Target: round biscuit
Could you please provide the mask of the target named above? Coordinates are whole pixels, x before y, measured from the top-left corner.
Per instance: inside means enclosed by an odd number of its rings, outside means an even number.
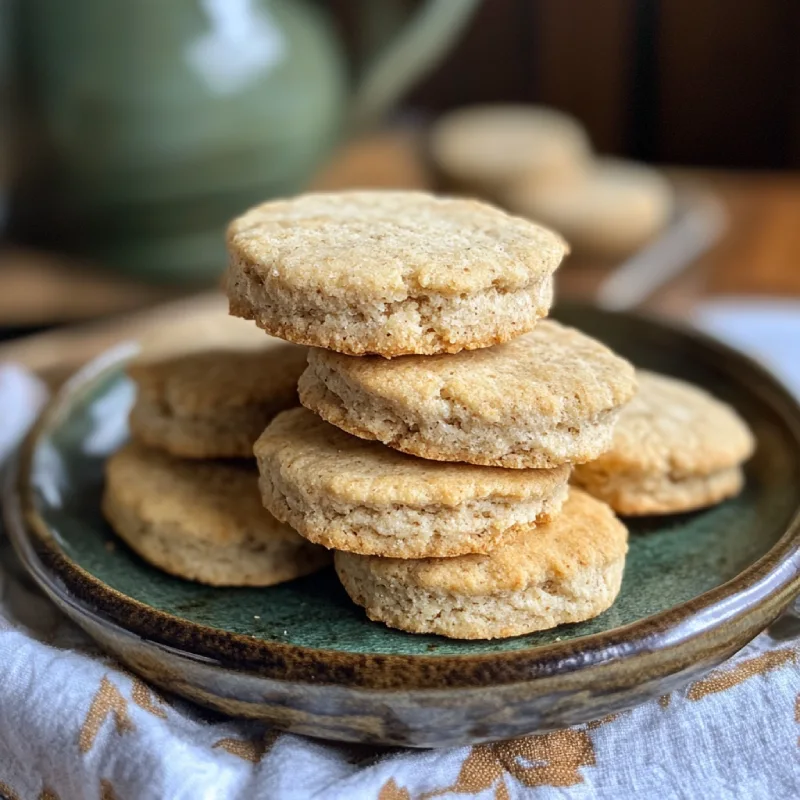
[[[515,636],[592,618],[610,607],[619,592],[627,547],[627,531],[608,506],[573,488],[562,512],[552,522],[533,531],[523,528],[488,554],[414,560],[391,559],[340,552],[335,553],[336,571],[352,601],[365,608],[369,618],[409,632],[435,634],[461,639],[487,639]]]
[[[309,353],[309,365],[298,384],[301,403],[338,427],[363,438],[376,439],[393,448],[428,459],[513,468],[547,468],[592,460],[610,447],[613,427],[622,406],[634,396],[636,386],[633,367],[599,342],[578,331],[546,319],[527,335],[493,348],[444,356],[410,356],[390,361],[378,358],[355,358],[313,348]]]
[[[548,312],[552,299],[552,275],[568,248],[561,238],[553,232],[478,201],[434,196],[423,192],[382,191],[305,194],[292,199],[269,202],[248,211],[229,226],[227,239],[230,258],[226,281],[231,314],[253,320],[264,330],[287,340],[355,355],[371,353],[391,357],[410,353],[436,354],[484,347],[509,340],[531,329]]]
[[[429,152],[433,163],[447,187],[460,192],[473,193],[502,203],[511,187],[520,181],[535,181],[567,178],[585,171],[591,158],[591,146],[584,128],[575,118],[554,109],[532,105],[492,104],[465,107],[444,115],[433,125],[429,139]]]
[[[309,540],[326,547],[370,555],[411,558],[488,552],[518,527],[546,522],[559,511],[566,497],[570,469],[566,466],[545,470],[507,470],[494,467],[426,461],[347,434],[303,408],[279,413],[254,445],[260,473],[260,487],[265,507],[278,519],[288,523]]]
[[[668,224],[674,205],[674,192],[668,180],[656,170],[645,165],[614,159],[599,159],[589,170],[562,180],[518,182],[507,196],[507,205],[514,212],[546,225],[552,225],[566,237],[576,254],[611,259],[621,259],[642,248]]]
[[[145,560],[161,570],[180,577],[216,586],[269,586],[312,573],[331,562],[327,551],[310,543],[273,517],[263,508],[257,487],[257,473],[251,464],[240,462],[189,461],[178,459],[132,441],[113,454],[106,464],[106,483],[102,503],[104,515],[120,537]]]
[[[738,493],[744,484],[744,476],[740,466],[752,454],[755,444],[754,437],[743,419],[729,406],[698,387],[677,379],[643,370],[637,370],[639,389],[635,398],[623,409],[615,429],[611,448],[594,461],[576,467],[572,481],[586,491],[610,504],[619,513],[630,515],[672,513],[692,510],[712,505]]]
[[[137,398],[130,416],[132,436],[145,444],[184,458],[219,458],[236,457],[251,458],[253,443],[276,413],[297,404],[297,381],[306,364],[307,349],[281,342],[257,350],[220,348],[189,353],[156,361],[137,362],[130,365],[127,371],[137,387]]]

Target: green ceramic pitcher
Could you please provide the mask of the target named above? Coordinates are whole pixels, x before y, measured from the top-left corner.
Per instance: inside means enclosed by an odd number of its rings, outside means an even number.
[[[353,0],[366,29],[377,35],[392,27],[394,39],[373,56],[351,91],[343,50],[324,3],[301,0],[24,0],[19,6],[24,54],[25,94],[49,172],[42,207],[55,208],[62,227],[79,235],[80,247],[98,262],[143,276],[167,280],[203,281],[218,275],[224,265],[223,229],[227,221],[253,202],[298,191],[344,131],[377,120],[413,81],[435,64],[461,31],[479,0],[429,0],[398,28],[397,0]]]

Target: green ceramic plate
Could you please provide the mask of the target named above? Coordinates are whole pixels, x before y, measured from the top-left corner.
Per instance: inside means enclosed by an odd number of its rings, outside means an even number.
[[[51,404],[29,441],[21,463],[18,486],[7,504],[17,549],[44,590],[73,618],[130,667],[162,687],[228,713],[263,718],[293,731],[332,738],[417,746],[448,745],[505,738],[592,719],[676,688],[734,653],[776,617],[800,588],[800,410],[783,388],[751,361],[708,338],[639,318],[574,308],[560,310],[560,318],[602,339],[635,363],[694,381],[736,406],[757,433],[758,451],[748,467],[747,487],[738,498],[701,513],[631,521],[631,546],[621,593],[613,608],[594,620],[528,636],[489,642],[471,642],[405,634],[368,621],[360,608],[350,602],[331,571],[270,589],[213,589],[165,575],[146,564],[115,538],[99,512],[104,460],[127,436],[126,417],[134,392],[122,369],[126,354],[111,354],[78,374]]]

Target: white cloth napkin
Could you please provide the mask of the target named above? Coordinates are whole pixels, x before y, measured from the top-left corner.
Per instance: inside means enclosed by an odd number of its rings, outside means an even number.
[[[791,300],[722,298],[701,305],[695,313],[695,321],[698,326],[759,360],[775,373],[800,398],[800,302]]]
[[[516,798],[679,798],[772,800],[800,796],[800,641],[777,640],[764,633],[723,667],[676,693],[595,723],[497,744],[437,751],[384,750],[327,743],[275,732],[257,723],[221,719],[175,698],[164,698],[99,651],[93,643],[43,599],[17,565],[6,540],[0,542],[0,796],[25,800],[138,800],[142,798],[219,798],[420,800],[431,797],[509,800]],[[700,310],[697,320],[755,353],[765,352],[771,365],[790,379],[799,362],[793,350],[800,344],[800,307],[783,309],[787,318],[775,328],[775,308],[715,306]],[[12,447],[45,394],[40,385],[22,370],[0,366],[0,459]],[[783,342],[791,336],[796,344],[781,355]]]

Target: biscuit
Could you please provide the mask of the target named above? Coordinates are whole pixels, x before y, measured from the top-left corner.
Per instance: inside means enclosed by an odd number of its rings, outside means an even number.
[[[575,118],[546,107],[506,104],[472,106],[445,114],[433,125],[429,141],[429,152],[433,163],[449,189],[484,197],[503,203],[509,189],[520,180],[534,182],[546,179],[562,179],[584,171],[591,158],[591,148],[586,132]]]
[[[173,455],[188,458],[252,457],[252,446],[269,421],[280,411],[298,404],[296,386],[307,360],[307,349],[281,342],[258,350],[217,349],[191,353],[161,360],[131,364],[127,371],[137,386],[137,398],[129,419],[133,437],[149,446],[161,449]]]
[[[744,484],[744,476],[740,466],[754,451],[754,439],[748,427],[735,411],[700,388],[676,379],[639,369],[638,373],[639,393],[622,411],[614,433],[612,447],[595,461],[576,467],[572,481],[591,494],[610,504],[617,512],[628,515],[657,514],[687,511],[711,505],[738,493]]]
[[[600,343],[575,330],[546,319],[525,336],[494,348],[443,356],[424,357],[410,356],[390,361],[371,357],[356,358],[314,349],[309,352],[309,366],[299,380],[300,402],[333,424],[362,438],[376,439],[396,449],[429,459],[514,468],[548,468],[595,459],[610,446],[613,427],[622,406],[635,394],[634,368]]]
[[[620,259],[642,248],[667,225],[674,206],[673,191],[669,182],[656,170],[641,164],[613,159],[600,159],[587,171],[562,181],[520,181],[507,196],[507,205],[512,211],[546,225],[552,225],[566,237],[576,254],[611,259]]]
[[[264,505],[277,519],[288,523],[310,541],[332,548],[369,555],[414,558],[488,552],[516,527],[543,523],[558,512],[567,496],[568,466],[545,470],[507,470],[489,467],[426,461],[347,434],[304,409],[293,409],[277,416],[254,445],[261,477],[260,486]]]
[[[266,331],[287,340],[353,355],[378,354],[389,357],[405,354],[454,353],[504,342],[530,330],[552,305],[553,273],[568,249],[562,239],[552,232],[477,201],[437,197],[422,192],[358,191],[340,193],[303,195],[293,199],[267,203],[250,210],[230,225],[227,238],[230,259],[226,280],[231,314],[253,320]]]
[[[434,634],[463,639],[487,639],[515,636],[592,618],[610,607],[619,592],[627,548],[627,531],[608,506],[573,488],[562,512],[550,524],[531,530],[524,527],[489,554],[415,560],[390,559],[342,552],[335,553],[336,570],[345,589],[355,603],[365,608],[369,618],[409,632]]]
[[[106,464],[106,483],[102,503],[103,513],[119,536],[146,561],[169,574],[215,586],[269,586],[312,573],[331,562],[327,551],[310,543],[273,517],[263,508],[258,491],[256,469],[244,462],[183,461],[133,442],[113,454]]]

